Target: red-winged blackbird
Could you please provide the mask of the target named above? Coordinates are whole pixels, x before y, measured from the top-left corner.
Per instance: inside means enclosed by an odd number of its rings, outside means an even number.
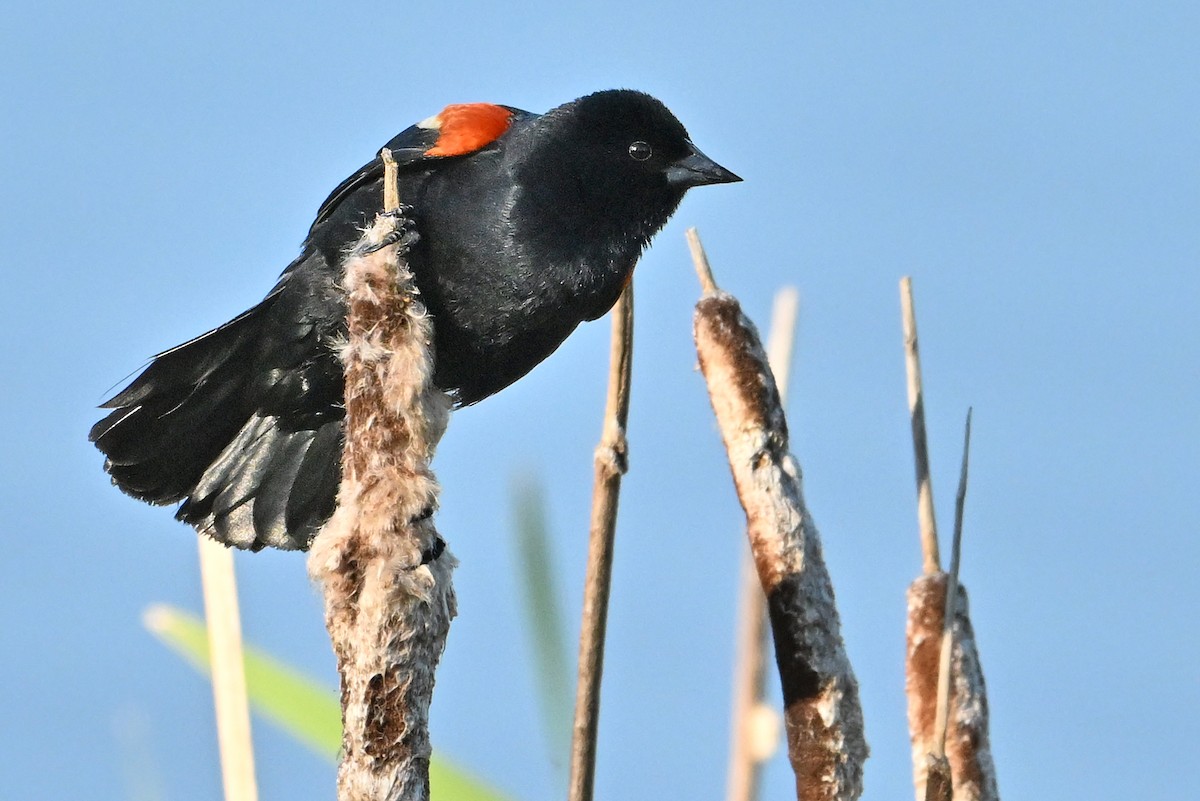
[[[694,148],[683,125],[656,99],[635,91],[615,90],[589,95],[540,115],[490,103],[457,105],[400,133],[387,144],[399,164],[399,190],[419,237],[407,257],[435,330],[435,383],[461,406],[474,403],[513,383],[553,352],[582,321],[597,319],[613,306],[649,239],[664,225],[690,187],[741,180]],[[299,254],[262,302],[220,327],[156,356],[143,373],[102,407],[114,410],[90,430],[115,485],[137,498],[157,505],[183,501],[175,516],[224,543],[244,548],[305,549],[335,507],[343,434],[343,373],[333,348],[346,329],[346,299],[339,285],[339,261],[382,207],[382,161],[377,157],[337,187],[320,208]]]

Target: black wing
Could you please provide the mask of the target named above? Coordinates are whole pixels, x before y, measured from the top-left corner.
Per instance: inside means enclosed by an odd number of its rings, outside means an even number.
[[[129,386],[102,406],[114,410],[91,429],[90,438],[106,456],[105,467],[118,487],[134,497],[157,505],[184,501],[176,516],[222,542],[244,548],[305,548],[333,510],[339,476],[342,410],[342,370],[332,347],[339,325],[344,327],[344,302],[335,286],[334,275],[319,253],[309,252],[287,269],[275,289],[258,305],[216,329],[161,354]]]
[[[105,466],[115,485],[132,496],[153,504],[182,503],[175,516],[225,544],[257,550],[265,546],[305,550],[334,508],[339,479],[344,410],[342,370],[334,349],[345,330],[345,299],[338,286],[337,259],[342,247],[315,247],[311,230],[302,255],[285,270],[276,286],[262,302],[222,326],[154,357],[150,365],[127,387],[102,405],[112,411],[91,429],[89,437],[106,456]],[[337,187],[320,208],[313,231],[359,189],[382,178],[382,163],[377,157]],[[398,163],[406,165],[422,162],[437,133],[413,126],[388,143]],[[354,226],[344,226],[347,236],[354,236]]]

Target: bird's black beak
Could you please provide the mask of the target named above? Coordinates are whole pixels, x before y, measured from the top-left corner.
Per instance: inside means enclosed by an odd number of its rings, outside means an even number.
[[[665,174],[669,184],[684,189],[704,185],[737,182],[742,181],[740,177],[710,159],[692,145],[690,153],[667,167]]]

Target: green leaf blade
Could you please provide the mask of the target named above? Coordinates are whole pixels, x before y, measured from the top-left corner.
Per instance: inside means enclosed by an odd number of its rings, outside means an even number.
[[[341,744],[341,711],[336,692],[253,646],[247,644],[243,649],[248,697],[256,711],[328,762],[337,762]],[[165,605],[154,605],[144,613],[144,624],[152,634],[202,674],[210,675],[208,634],[203,620],[187,612]],[[513,801],[447,760],[435,754],[430,763],[431,792],[442,801]]]

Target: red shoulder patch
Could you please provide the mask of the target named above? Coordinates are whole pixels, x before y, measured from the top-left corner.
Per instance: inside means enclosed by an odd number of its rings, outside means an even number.
[[[508,128],[511,122],[512,112],[501,106],[484,103],[450,104],[440,114],[421,124],[421,127],[433,128],[439,131],[438,139],[432,147],[425,151],[426,156],[443,157],[464,155],[479,150],[499,138]]]

